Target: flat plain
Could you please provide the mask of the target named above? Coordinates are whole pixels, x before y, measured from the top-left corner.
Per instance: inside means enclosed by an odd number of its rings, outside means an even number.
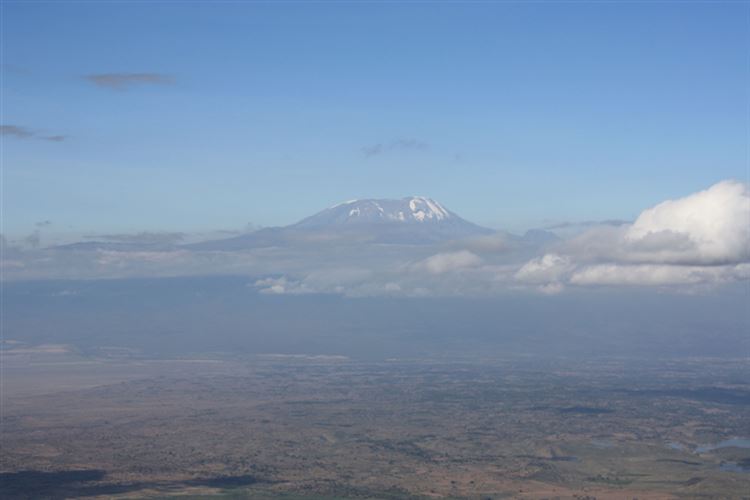
[[[603,359],[584,362],[566,358],[423,358],[362,362],[337,355],[267,355],[229,358],[140,359],[118,349],[85,356],[65,346],[10,346],[3,351],[2,437],[0,459],[0,495],[4,498],[207,498],[613,498],[750,498],[750,393],[746,362],[708,359],[655,360]]]

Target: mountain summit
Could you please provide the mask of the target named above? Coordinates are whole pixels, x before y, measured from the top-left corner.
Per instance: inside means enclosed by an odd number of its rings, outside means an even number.
[[[249,248],[306,244],[338,244],[361,243],[400,244],[427,244],[488,234],[492,231],[465,220],[447,209],[437,201],[426,197],[414,196],[400,199],[375,199],[353,200],[336,205],[288,226],[263,229],[252,233],[232,238],[199,243],[188,246],[196,249],[211,250],[233,250]]]
[[[290,227],[309,228],[342,225],[398,223],[439,223],[451,220],[461,220],[458,216],[447,210],[438,202],[429,198],[417,196],[397,200],[389,199],[376,199],[354,200],[344,202],[324,210],[295,224]]]

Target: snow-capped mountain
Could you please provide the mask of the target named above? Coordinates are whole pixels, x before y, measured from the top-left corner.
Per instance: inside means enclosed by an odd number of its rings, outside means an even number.
[[[263,229],[249,234],[223,240],[210,241],[189,246],[193,248],[205,250],[235,250],[245,248],[294,245],[299,244],[360,243],[427,244],[488,234],[493,231],[464,220],[433,199],[419,196],[400,199],[375,199],[353,200],[338,204],[289,226]]]
[[[437,224],[464,222],[470,224],[446,209],[437,201],[424,197],[416,196],[397,200],[389,199],[371,199],[347,201],[326,209],[291,226],[298,228],[309,228],[342,225],[349,225],[402,223]]]

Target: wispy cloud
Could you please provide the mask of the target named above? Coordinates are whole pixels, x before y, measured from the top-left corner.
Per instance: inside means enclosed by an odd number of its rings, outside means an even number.
[[[580,227],[603,226],[621,226],[632,223],[632,220],[610,219],[605,220],[591,220],[576,222],[562,222],[550,224],[543,227],[543,229],[547,230],[562,229]]]
[[[14,125],[0,125],[0,134],[3,136],[9,136],[19,138],[30,138],[34,136],[33,132],[27,128]]]
[[[467,268],[476,267],[482,263],[482,259],[475,254],[467,250],[463,250],[455,252],[446,252],[433,255],[417,263],[416,268],[423,269],[432,274],[441,274],[454,271],[459,271]]]
[[[41,238],[40,231],[37,229],[34,231],[24,239],[24,243],[30,247],[35,249],[39,247],[41,243]]]
[[[97,235],[86,235],[86,237],[102,239],[108,241],[127,243],[144,244],[157,245],[176,244],[182,242],[185,238],[185,233],[179,232],[141,232],[139,233],[107,234]]]
[[[170,75],[158,73],[101,73],[86,75],[82,78],[99,87],[115,90],[127,90],[135,86],[142,85],[171,85],[175,83],[174,77]]]
[[[366,158],[373,157],[384,153],[396,151],[423,151],[429,149],[429,145],[425,142],[414,139],[406,138],[401,138],[385,143],[378,143],[360,148]]]
[[[32,139],[43,140],[53,142],[63,142],[68,136],[60,135],[43,135],[31,129],[22,126],[14,125],[0,125],[0,136],[7,137],[11,137],[19,139]]]
[[[40,139],[52,142],[60,142],[64,141],[67,137],[63,135],[52,135],[50,136],[39,136],[38,139]]]

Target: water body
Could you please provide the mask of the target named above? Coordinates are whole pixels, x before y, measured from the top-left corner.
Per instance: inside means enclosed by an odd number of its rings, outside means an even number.
[[[612,440],[605,438],[596,438],[591,440],[591,444],[595,447],[601,449],[607,449],[612,448],[614,447],[614,443]]]
[[[735,437],[715,443],[697,446],[693,451],[695,454],[699,454],[723,448],[732,447],[750,449],[750,438]],[[750,458],[746,458],[736,462],[721,462],[719,469],[727,472],[746,473],[750,473]],[[686,451],[687,447],[681,443],[677,442],[669,442],[665,445],[671,449],[681,451]],[[699,465],[697,462],[695,465]]]
[[[724,462],[719,465],[720,470],[730,472],[750,473],[750,464],[746,465],[740,463],[728,462]]]
[[[712,444],[700,445],[695,448],[695,453],[703,453],[711,451],[722,448],[732,447],[743,448],[750,448],[750,438],[735,437]]]

